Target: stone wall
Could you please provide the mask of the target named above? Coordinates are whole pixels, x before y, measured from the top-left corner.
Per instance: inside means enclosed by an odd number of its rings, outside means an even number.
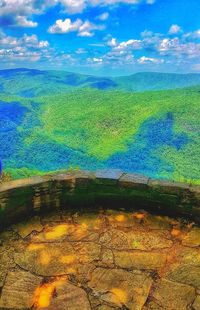
[[[200,223],[200,186],[193,186],[189,184],[180,183],[158,180],[154,180],[141,175],[133,174],[126,174],[117,170],[104,170],[93,172],[83,171],[71,173],[68,172],[60,174],[41,177],[34,177],[26,179],[8,182],[0,185],[0,227],[1,229],[10,224],[39,213],[46,212],[60,208],[66,209],[89,210],[102,207],[131,209],[141,208],[150,211],[168,215],[187,217]]]

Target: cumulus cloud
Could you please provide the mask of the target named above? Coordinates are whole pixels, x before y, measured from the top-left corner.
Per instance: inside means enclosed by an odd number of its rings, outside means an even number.
[[[0,54],[0,59],[5,61],[16,60],[23,61],[21,60],[37,61],[42,57],[49,54],[49,42],[47,41],[39,40],[37,36],[35,35],[30,35],[30,36],[25,34],[20,38],[4,35],[6,34],[2,33],[0,35],[0,47],[1,45]]]
[[[53,25],[48,29],[49,33],[66,33],[76,31],[78,31],[79,27],[82,25],[82,21],[79,19],[75,20],[77,21],[72,22],[70,18],[66,18],[68,19],[62,20],[60,19],[56,21],[54,25]]]
[[[102,21],[106,21],[109,17],[109,13],[107,12],[102,13],[101,15],[97,16],[97,20],[98,19]]]
[[[32,20],[26,20],[28,19],[24,16],[17,16],[16,19],[17,24],[22,27],[37,27],[38,23],[36,22],[30,21]]]
[[[137,40],[131,39],[126,41],[120,42],[118,42],[115,38],[112,38],[107,42],[107,46],[112,47],[114,51],[119,51],[134,50],[138,50],[142,48],[142,42],[141,40]]]
[[[180,33],[182,29],[181,28],[179,25],[175,24],[171,25],[171,26],[169,30],[169,34],[175,34]]]
[[[53,34],[63,34],[71,32],[77,32],[78,36],[86,37],[90,37],[94,35],[94,31],[96,30],[100,30],[104,29],[104,26],[94,24],[87,20],[85,21],[80,20],[82,19],[77,19],[73,22],[70,18],[66,18],[68,19],[62,20],[60,19],[55,22],[55,24],[50,27],[48,31]]]
[[[180,38],[177,37],[172,39],[168,38],[161,40],[157,48],[160,53],[164,55],[170,55],[178,57],[184,56],[185,57],[193,58],[198,57],[200,56],[200,45],[199,43],[191,42],[185,42],[180,39]]]
[[[4,25],[4,23],[8,26],[19,25],[17,26],[28,27],[36,27],[38,24],[28,19],[28,17],[33,15],[34,14],[39,14],[45,9],[47,4],[45,5],[44,1],[30,0],[0,0],[0,9],[1,25]]]
[[[60,5],[65,12],[71,14],[79,13],[83,12],[86,8],[90,7],[103,6],[105,7],[123,3],[129,5],[136,5],[144,2],[150,4],[155,2],[152,0],[0,0],[0,8],[1,26],[11,26],[15,25],[23,27],[36,27],[37,23],[31,20],[32,16],[44,13],[48,8],[53,6]],[[104,20],[108,19],[108,13],[106,12],[99,16],[99,19]]]
[[[197,30],[192,32],[185,33],[183,34],[183,38],[187,40],[191,40],[189,39],[195,40],[200,38],[200,29]]]
[[[141,39],[130,39],[126,41],[119,41],[115,38],[110,37],[108,36],[107,40],[106,45],[110,50],[102,57],[103,61],[107,61],[124,64],[126,63],[142,65],[147,65],[154,64],[159,65],[164,64],[180,65],[187,62],[189,63],[195,59],[199,60],[200,54],[200,44],[198,40],[196,42],[189,39],[193,37],[200,38],[200,31],[198,30],[188,34],[182,34],[180,29],[179,36],[171,37],[168,33],[167,37],[165,34],[158,33],[154,33],[148,30],[146,30],[141,33]],[[148,54],[138,58],[133,57],[139,52],[136,52],[140,50]]]
[[[116,47],[118,43],[117,42],[116,38],[111,38],[107,43],[108,46],[111,47]]]
[[[162,59],[147,57],[143,56],[138,59],[138,63],[143,64],[149,64],[151,63],[156,64],[160,64],[164,63],[164,60]]]
[[[86,8],[87,2],[84,0],[61,0],[59,1],[60,0],[56,1],[59,3],[60,2],[63,7],[64,7],[66,12],[73,14],[76,13],[80,13]]]

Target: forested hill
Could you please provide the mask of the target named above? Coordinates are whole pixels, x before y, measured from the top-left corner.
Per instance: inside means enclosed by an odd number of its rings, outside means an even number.
[[[181,88],[198,85],[200,85],[200,74],[183,74],[161,73],[146,72],[142,73],[137,73],[129,76],[115,77],[101,77],[74,73],[63,71],[44,71],[33,69],[17,68],[19,69],[0,70],[0,92],[7,95],[15,95],[27,98],[46,95],[49,95],[57,93],[64,93],[72,90],[75,88],[90,88],[108,91],[113,90],[140,92],[151,90],[161,90]]]

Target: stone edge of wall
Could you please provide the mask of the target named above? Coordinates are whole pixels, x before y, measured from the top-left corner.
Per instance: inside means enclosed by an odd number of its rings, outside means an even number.
[[[0,229],[17,221],[33,215],[51,210],[63,208],[75,208],[79,209],[94,208],[98,206],[106,206],[114,208],[141,208],[158,212],[164,214],[176,216],[180,216],[193,219],[200,223],[200,186],[182,183],[153,179],[137,174],[128,174],[121,171],[108,169],[109,170],[98,170],[95,172],[89,171],[65,172],[52,175],[40,176],[19,180],[4,183],[0,185]]]

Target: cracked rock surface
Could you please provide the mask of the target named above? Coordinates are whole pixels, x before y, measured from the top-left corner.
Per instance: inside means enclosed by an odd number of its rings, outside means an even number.
[[[200,228],[195,224],[163,216],[152,215],[142,211],[125,212],[125,211],[102,210],[101,212],[88,214],[60,212],[30,219],[15,225],[0,234],[0,309],[25,310],[31,309],[70,310],[110,310],[114,309],[131,310],[200,310]]]

